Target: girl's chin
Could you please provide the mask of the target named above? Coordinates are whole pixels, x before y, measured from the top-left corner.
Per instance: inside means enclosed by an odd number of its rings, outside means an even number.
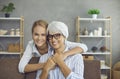
[[[37,44],[38,48],[39,47],[43,46],[43,44]]]

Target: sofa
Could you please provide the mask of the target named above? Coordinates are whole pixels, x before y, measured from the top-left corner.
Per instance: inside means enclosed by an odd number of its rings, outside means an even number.
[[[19,73],[18,68],[18,64],[20,60],[20,58],[16,57],[17,58],[3,57],[5,58],[0,58],[0,79],[35,79],[36,73],[37,72],[32,72],[23,74]],[[100,61],[98,60],[84,60],[84,79],[100,79],[101,70],[100,69]],[[33,57],[29,63],[37,63],[39,58],[37,58]]]

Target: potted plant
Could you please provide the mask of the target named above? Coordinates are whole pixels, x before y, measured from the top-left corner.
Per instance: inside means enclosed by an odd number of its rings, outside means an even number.
[[[88,14],[91,14],[94,20],[95,19],[96,19],[98,14],[100,14],[100,11],[97,9],[89,9]]]
[[[10,17],[10,13],[13,12],[13,11],[15,8],[13,3],[9,3],[8,5],[2,6],[4,7],[0,10],[3,12],[5,12],[5,17]]]

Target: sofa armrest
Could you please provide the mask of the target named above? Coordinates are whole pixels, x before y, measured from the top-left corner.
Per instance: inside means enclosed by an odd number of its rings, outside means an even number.
[[[84,79],[101,79],[101,75],[100,62],[99,60],[84,60]]]
[[[19,73],[18,69],[18,65],[20,58],[13,58],[3,57],[5,58],[0,58],[0,79],[24,79],[24,74]]]

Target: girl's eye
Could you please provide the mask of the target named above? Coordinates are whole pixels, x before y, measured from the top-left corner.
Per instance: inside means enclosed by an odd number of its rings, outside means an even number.
[[[40,35],[36,33],[33,35],[37,36]]]
[[[41,34],[41,36],[46,36],[46,34]]]

